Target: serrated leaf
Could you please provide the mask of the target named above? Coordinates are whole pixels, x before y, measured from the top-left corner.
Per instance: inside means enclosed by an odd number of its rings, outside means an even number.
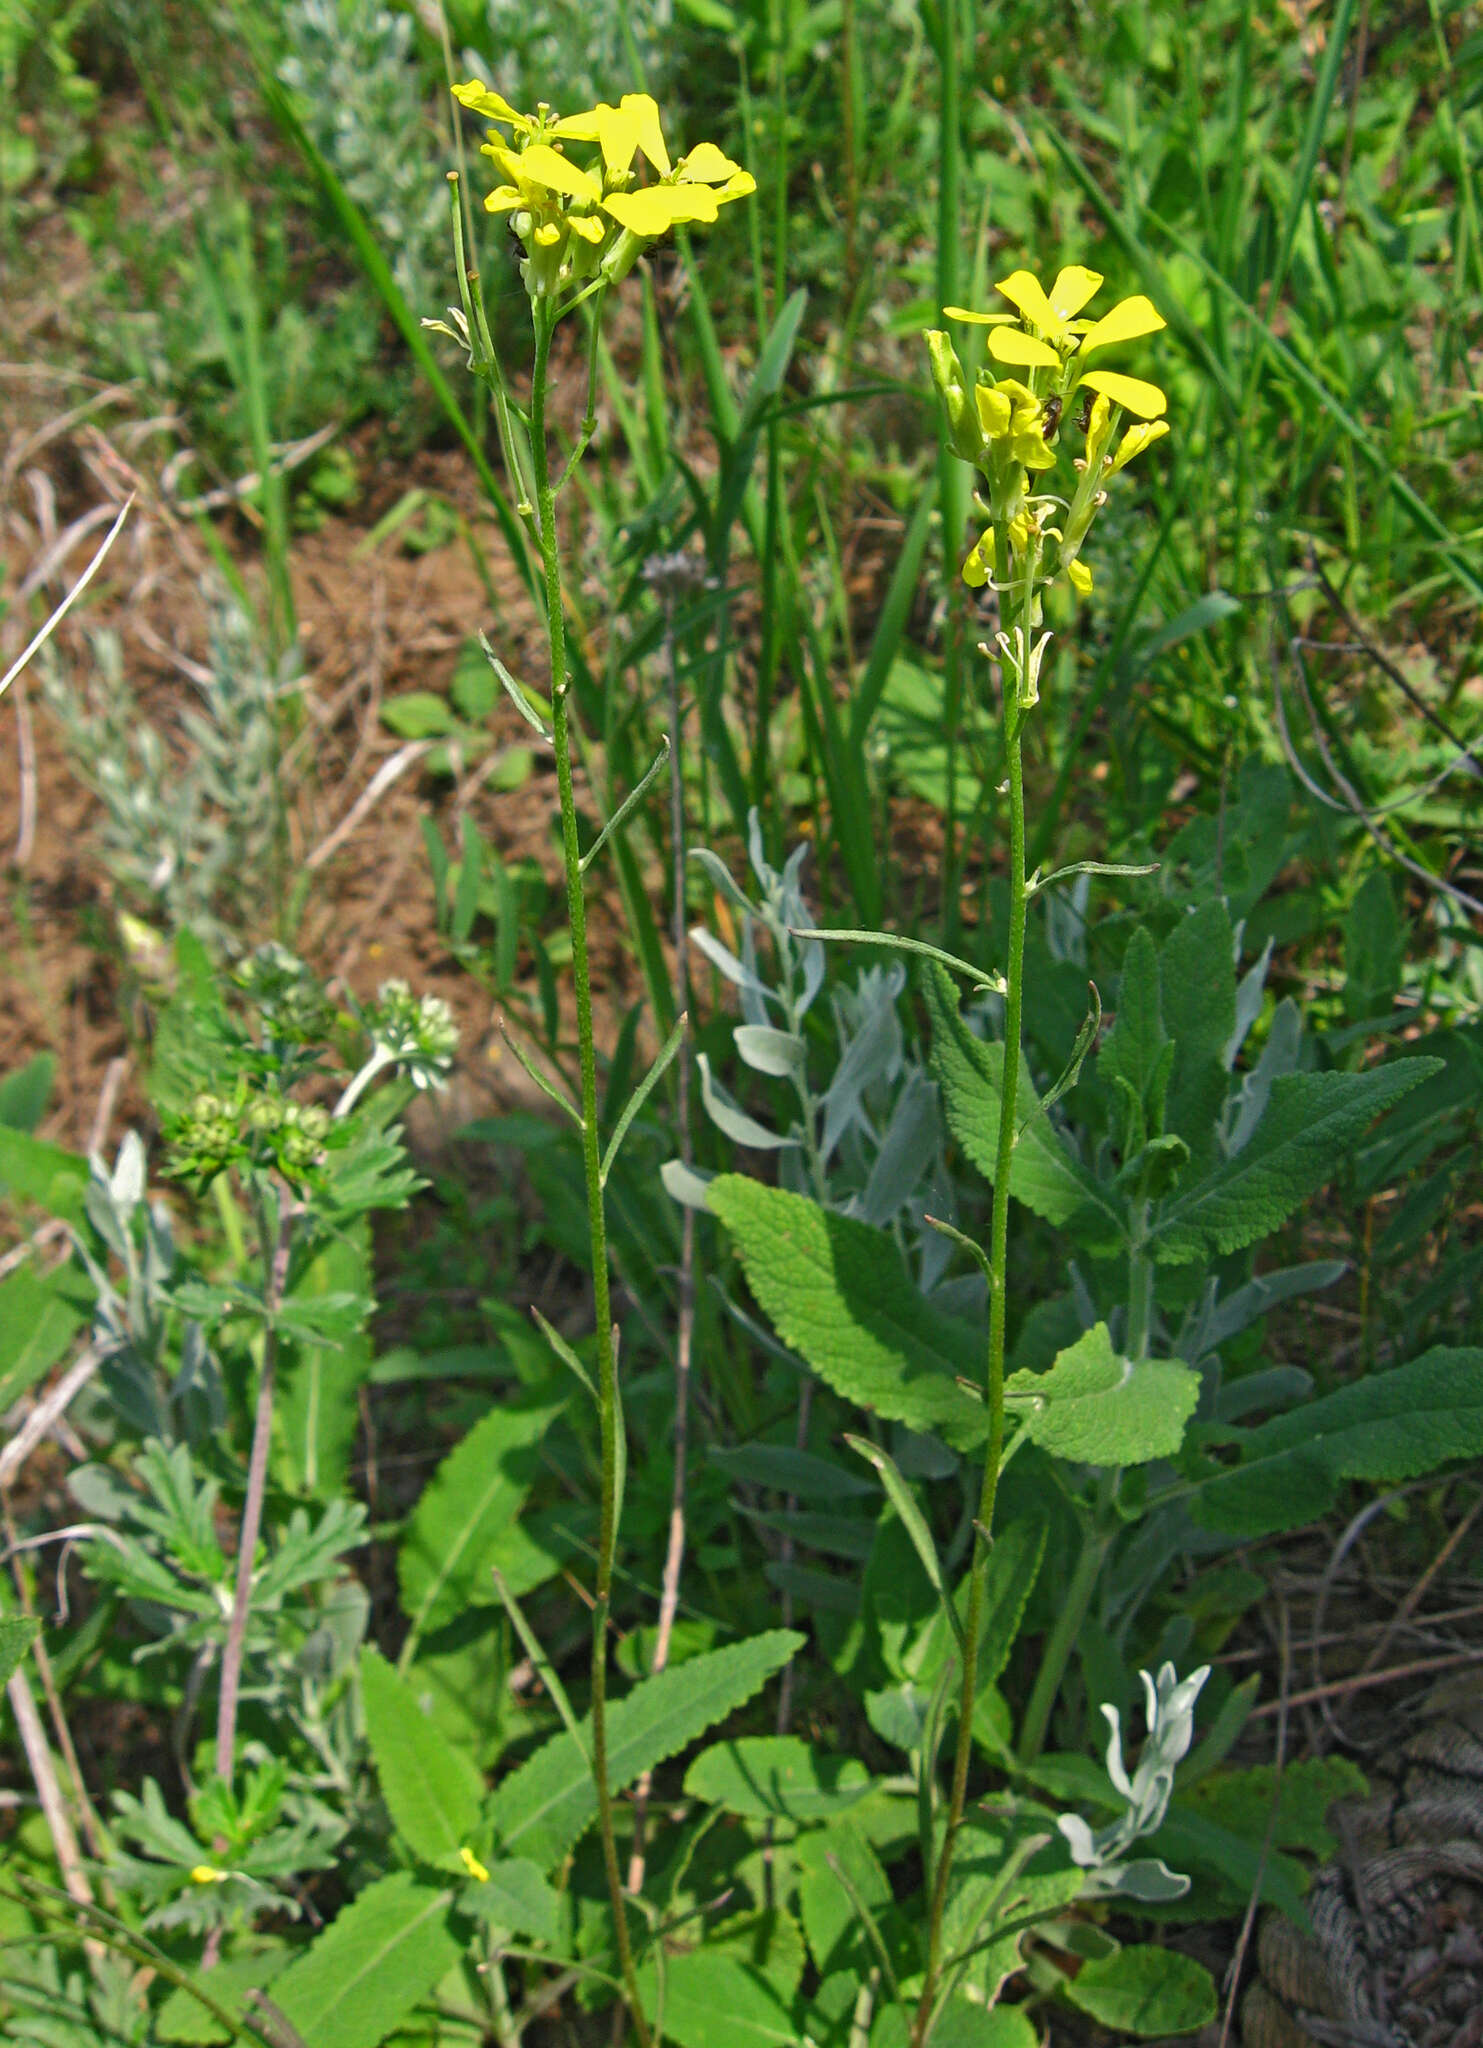
[[[558,1895],[532,1860],[514,1857],[489,1866],[487,1878],[469,1887],[461,1896],[461,1908],[508,1934],[523,1934],[540,1941],[553,1941],[557,1935],[559,1903]]]
[[[1176,1455],[1198,1400],[1200,1377],[1180,1360],[1129,1360],[1115,1353],[1106,1324],[1097,1324],[1058,1356],[1049,1372],[1016,1371],[1005,1380],[1007,1397],[1031,1397],[1031,1405],[1019,1410],[1026,1435],[1050,1455],[1104,1467],[1134,1465]]]
[[[1242,1440],[1242,1464],[1203,1482],[1192,1502],[1195,1518],[1208,1528],[1246,1537],[1305,1527],[1326,1512],[1341,1481],[1354,1480],[1390,1485],[1426,1474],[1459,1459],[1483,1456],[1483,1349],[1438,1347],[1407,1364],[1374,1374],[1267,1422]]]
[[[695,1658],[639,1684],[608,1712],[609,1783],[615,1794],[684,1747],[755,1694],[802,1645],[804,1638],[793,1631],[773,1631]],[[589,1764],[590,1720],[581,1729],[583,1748],[566,1732],[555,1737],[499,1785],[488,1808],[500,1843],[548,1869],[559,1863],[597,1815],[596,1795]]]
[[[1372,1121],[1443,1065],[1432,1058],[1409,1058],[1363,1073],[1297,1073],[1275,1079],[1265,1113],[1246,1146],[1202,1181],[1176,1195],[1160,1211],[1149,1237],[1154,1256],[1169,1263],[1182,1263],[1243,1248],[1275,1229],[1300,1202],[1331,1177],[1338,1163]]]
[[[861,1979],[878,1963],[874,1945],[859,1909],[863,1907],[881,1933],[894,1904],[890,1883],[872,1847],[859,1829],[847,1820],[799,1836],[793,1851],[799,1874],[798,1901],[806,1938],[821,1976],[851,1966]]]
[[[488,1573],[500,1540],[520,1513],[536,1470],[538,1445],[563,1404],[547,1403],[535,1407],[492,1409],[442,1462],[415,1509],[399,1552],[398,1573],[403,1610],[420,1633],[442,1626],[472,1604],[492,1604],[496,1597]]]
[[[4,1686],[19,1667],[27,1651],[40,1632],[40,1620],[31,1616],[0,1616],[0,1686]]]
[[[956,1381],[959,1375],[977,1380],[982,1372],[983,1338],[969,1325],[943,1315],[922,1296],[890,1234],[823,1208],[806,1197],[728,1173],[709,1183],[707,1204],[733,1235],[751,1291],[781,1337],[836,1391],[881,1415],[921,1432],[938,1432],[959,1449],[974,1448],[987,1434],[987,1411]]]
[[[311,2048],[379,2048],[456,1962],[463,1949],[449,1927],[450,1889],[433,1886],[406,1871],[373,1882],[274,1983],[273,2002]]]
[[[1133,934],[1124,954],[1114,1023],[1099,1053],[1098,1072],[1105,1081],[1125,1078],[1139,1102],[1146,1103],[1167,1037],[1162,1016],[1162,995],[1158,956],[1151,935],[1141,925]]]
[[[1088,1961],[1063,1986],[1070,2002],[1110,2029],[1147,2037],[1196,2031],[1215,2017],[1217,2006],[1215,1983],[1203,1965],[1173,1949],[1150,1946],[1125,1947],[1109,1957]]]
[[[471,1844],[479,1825],[485,1789],[482,1776],[470,1758],[455,1746],[422,1710],[415,1690],[372,1646],[361,1652],[360,1672],[366,1731],[382,1794],[396,1830],[413,1854],[424,1862],[455,1873],[462,1869],[460,1851]]]
[[[959,1014],[955,987],[945,971],[935,966],[926,969],[923,981],[932,1022],[931,1071],[939,1086],[945,1120],[973,1166],[991,1182],[996,1169],[1003,1046],[975,1038]],[[1013,1195],[1046,1221],[1059,1226],[1084,1207],[1099,1211],[1101,1223],[1120,1239],[1124,1233],[1121,1213],[1103,1188],[1072,1156],[1047,1116],[1035,1115],[1038,1099],[1022,1068],[1016,1103],[1017,1122],[1025,1127],[1014,1151],[1010,1184]]]
[[[1162,1019],[1177,1047],[1166,1100],[1165,1128],[1183,1137],[1201,1168],[1207,1164],[1214,1148],[1215,1128],[1230,1084],[1224,1055],[1237,1029],[1234,936],[1224,902],[1215,897],[1181,919],[1165,941],[1160,954]]]
[[[796,1736],[739,1738],[719,1743],[704,1751],[688,1769],[683,1786],[687,1795],[746,1818],[765,1819],[818,1820],[844,1812],[871,1788],[866,1768],[857,1759],[821,1753]]]

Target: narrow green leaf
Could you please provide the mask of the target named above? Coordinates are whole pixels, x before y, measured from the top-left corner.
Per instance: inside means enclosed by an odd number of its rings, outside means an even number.
[[[423,1712],[414,1687],[398,1675],[374,1647],[366,1647],[360,1659],[361,1690],[368,1739],[382,1794],[398,1834],[419,1860],[456,1874],[465,1869],[459,1852],[472,1844],[479,1822],[485,1787],[478,1768]]]
[[[688,1026],[688,1014],[681,1012],[669,1037],[626,1105],[612,1133],[601,1164],[599,1181],[605,1186],[629,1128],[682,1045]]]
[[[902,1521],[936,1595],[961,1650],[965,1640],[963,1624],[957,1612],[930,1529],[910,1488],[889,1455],[879,1446],[867,1439],[845,1434],[847,1445],[874,1467],[880,1477],[888,1498]]]
[[[852,698],[848,739],[864,774],[863,752],[871,721],[879,705],[914,602],[936,502],[931,491],[922,491],[902,544],[871,643],[869,654]]]
[[[448,1925],[452,1891],[430,1885],[409,1872],[399,1872],[371,1883],[273,1984],[272,2000],[311,2048],[376,2048],[398,2029],[419,2002],[455,1964],[463,1948]]]
[[[496,1597],[488,1575],[501,1537],[517,1518],[538,1465],[538,1444],[563,1404],[548,1403],[534,1407],[497,1409],[486,1415],[440,1465],[415,1509],[399,1552],[398,1573],[402,1604],[416,1635],[444,1625],[471,1604],[490,1605]]]
[[[704,1654],[642,1682],[608,1714],[609,1783],[615,1794],[681,1749],[754,1695],[802,1645],[805,1638],[791,1631],[774,1631]],[[562,1732],[499,1785],[488,1808],[501,1846],[533,1859],[545,1870],[557,1865],[597,1816],[596,1792],[584,1749],[572,1735]],[[584,1721],[581,1732],[584,1744],[590,1744],[590,1721]]]
[[[580,872],[585,873],[610,836],[619,832],[632,812],[642,800],[649,787],[669,761],[671,750],[670,736],[666,733],[662,738],[660,751],[639,782],[604,825],[579,863]]]
[[[708,1183],[707,1202],[734,1238],[752,1293],[782,1338],[834,1389],[862,1406],[920,1432],[938,1432],[960,1449],[974,1448],[987,1434],[986,1410],[957,1380],[981,1373],[983,1340],[971,1325],[943,1315],[921,1295],[890,1233],[822,1208],[807,1198],[730,1173]]]

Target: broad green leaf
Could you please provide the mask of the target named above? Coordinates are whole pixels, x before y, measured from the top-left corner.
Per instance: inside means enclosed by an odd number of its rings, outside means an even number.
[[[934,1309],[918,1290],[892,1237],[886,1232],[822,1208],[808,1198],[762,1184],[746,1176],[725,1174],[708,1184],[707,1199],[736,1242],[751,1291],[781,1337],[834,1389],[864,1407],[919,1432],[937,1432],[960,1450],[977,1446],[987,1433],[986,1410],[957,1382],[957,1376],[980,1377],[984,1340],[969,1326]]]
[[[865,1767],[857,1759],[821,1753],[796,1736],[740,1738],[719,1743],[702,1753],[688,1769],[683,1786],[688,1795],[748,1819],[784,1818],[798,1821],[822,1819],[846,1811],[871,1788]]]
[[[30,1202],[63,1221],[82,1226],[88,1171],[86,1161],[63,1148],[0,1123],[0,1195],[8,1194]]]
[[[1167,1038],[1162,1015],[1162,994],[1158,955],[1151,935],[1141,925],[1134,933],[1126,949],[1122,965],[1115,1020],[1098,1055],[1098,1074],[1110,1084],[1118,1076],[1126,1080],[1138,1100],[1146,1104]]]
[[[1105,1958],[1084,1962],[1075,1977],[1066,1979],[1065,1992],[1073,2004],[1110,2029],[1146,2037],[1193,2032],[1216,2017],[1217,2003],[1215,1983],[1203,1965],[1175,1950],[1156,1946],[1131,1946]]]
[[[450,1889],[433,1886],[407,1871],[376,1880],[351,1903],[274,1984],[272,2000],[306,2043],[315,2048],[379,2048],[456,1962],[463,1948],[449,1926]]]
[[[996,1533],[985,1570],[984,1615],[978,1669],[980,1691],[997,1679],[1006,1667],[1040,1569],[1048,1533],[1049,1523],[1025,1514]]]
[[[805,1638],[791,1631],[771,1631],[695,1658],[639,1684],[608,1712],[609,1782],[614,1795],[681,1749],[754,1695],[802,1645]],[[596,1795],[589,1763],[591,1722],[582,1723],[582,1747],[566,1731],[556,1736],[498,1786],[489,1807],[499,1843],[548,1869],[559,1863],[597,1815]]]
[[[36,1055],[24,1066],[0,1081],[0,1124],[28,1134],[33,1133],[46,1109],[56,1064],[55,1056],[48,1051]]]
[[[944,969],[928,968],[923,982],[932,1024],[931,1071],[940,1088],[945,1119],[971,1163],[991,1182],[996,1170],[1003,1046],[975,1038],[959,1014],[955,987]],[[1121,1240],[1124,1220],[1110,1196],[1070,1154],[1048,1116],[1035,1116],[1036,1096],[1022,1066],[1016,1111],[1017,1123],[1025,1127],[1013,1155],[1010,1186],[1016,1198],[1053,1225],[1062,1225],[1081,1209],[1097,1210],[1101,1228]]]
[[[706,1945],[664,1959],[662,1978],[656,1962],[645,1962],[638,1971],[640,1994],[651,2021],[662,2011],[664,2037],[682,2048],[797,2048],[799,2038],[790,2000],[785,2000],[759,1969],[726,1952],[717,1953]]]
[[[847,1820],[800,1835],[792,1850],[798,1871],[798,1899],[805,1935],[821,1976],[852,1965],[860,1978],[877,1965],[877,1955],[861,1909],[871,1917],[884,1939],[894,1903],[890,1882],[875,1853],[861,1832]]]
[[[941,2011],[931,2034],[931,2048],[1037,2048],[1039,2035],[1024,2011],[1018,2006],[998,2005],[987,2007],[962,1997],[951,1997]]]
[[[385,1803],[398,1833],[416,1858],[455,1874],[464,1868],[459,1852],[472,1844],[479,1825],[485,1786],[480,1772],[465,1752],[453,1745],[421,1709],[415,1688],[399,1675],[373,1646],[361,1652],[360,1675],[367,1736]]]
[[[533,1861],[515,1857],[490,1865],[486,1879],[472,1885],[461,1896],[460,1907],[507,1934],[526,1935],[543,1942],[557,1938],[559,1897]]]
[[[27,1650],[40,1632],[40,1622],[33,1616],[0,1616],[0,1686],[6,1684],[20,1665]]]
[[[1262,1842],[1270,1825],[1272,1843],[1279,1849],[1307,1852],[1322,1861],[1336,1856],[1340,1845],[1326,1823],[1329,1811],[1339,1799],[1365,1799],[1370,1788],[1361,1770],[1347,1758],[1333,1756],[1290,1761],[1280,1772],[1272,1764],[1214,1773],[1178,1793],[1181,1809],[1198,1814],[1251,1841]]]
[[[58,1291],[58,1275],[39,1276],[31,1265],[23,1265],[0,1284],[0,1413],[9,1408],[61,1359],[83,1322],[83,1315]]]
[[[243,2018],[248,1992],[267,1987],[291,1959],[289,1950],[279,1949],[252,1956],[231,1958],[218,1964],[203,1981],[203,1988],[217,2004],[236,2018]],[[155,2034],[163,2042],[197,2044],[202,2048],[233,2039],[228,2028],[183,1986],[178,1986],[164,2002],[155,2021]]]
[[[1391,1485],[1428,1473],[1459,1459],[1483,1457],[1483,1349],[1439,1347],[1403,1365],[1374,1374],[1272,1419],[1241,1440],[1242,1462],[1232,1470],[1204,1480],[1191,1503],[1196,1519],[1207,1528],[1244,1536],[1282,1532],[1316,1521],[1332,1503],[1340,1481],[1355,1480]]]
[[[1134,1465],[1176,1455],[1199,1397],[1199,1376],[1180,1360],[1128,1360],[1114,1352],[1106,1324],[1099,1323],[1058,1356],[1049,1373],[1018,1371],[1008,1377],[1005,1388],[1030,1439],[1053,1456],[1105,1467]]]
[[[386,701],[381,708],[381,721],[399,737],[413,740],[450,735],[458,730],[458,721],[446,699],[432,692],[411,691]]]
[[[414,1511],[398,1557],[399,1584],[404,1611],[420,1634],[444,1625],[470,1604],[491,1604],[496,1597],[488,1573],[499,1543],[520,1512],[536,1470],[538,1444],[563,1404],[548,1403],[539,1406],[493,1409],[440,1464]]]
[[[1275,1080],[1266,1111],[1246,1146],[1193,1187],[1183,1189],[1163,1206],[1150,1234],[1154,1255],[1169,1263],[1184,1263],[1245,1247],[1275,1229],[1303,1199],[1331,1177],[1340,1161],[1371,1122],[1442,1065],[1431,1058],[1408,1058],[1357,1075],[1339,1072],[1291,1074]]]

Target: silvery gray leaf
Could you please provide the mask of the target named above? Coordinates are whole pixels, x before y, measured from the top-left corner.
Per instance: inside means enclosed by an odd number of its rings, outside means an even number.
[[[893,996],[876,1004],[847,1048],[823,1101],[825,1114],[820,1154],[827,1163],[847,1126],[861,1113],[863,1093],[877,1082],[888,1080],[900,1065],[902,1040],[900,1023]]]
[[[713,1077],[708,1056],[702,1053],[697,1056],[697,1066],[700,1072],[702,1100],[708,1114],[720,1130],[734,1142],[755,1150],[776,1150],[797,1145],[797,1138],[777,1135],[745,1112]]]
[[[1301,1050],[1302,1022],[1299,1010],[1292,998],[1286,997],[1277,1006],[1267,1040],[1255,1069],[1245,1077],[1238,1094],[1235,1122],[1225,1143],[1226,1156],[1232,1157],[1240,1153],[1251,1139],[1266,1109],[1275,1079],[1297,1071]]]
[[[776,1078],[789,1078],[803,1068],[807,1050],[801,1036],[767,1025],[745,1024],[734,1028],[733,1037],[743,1062],[755,1071]]]
[[[673,1200],[683,1206],[704,1211],[707,1207],[706,1188],[714,1174],[706,1170],[689,1167],[676,1157],[662,1163],[660,1174],[662,1185]]]
[[[1223,1052],[1223,1062],[1227,1070],[1231,1069],[1242,1045],[1261,1012],[1267,975],[1275,941],[1269,938],[1259,959],[1241,979],[1237,988],[1235,1004],[1235,1029]]]
[[[891,1220],[913,1192],[936,1151],[939,1139],[935,1084],[920,1072],[910,1073],[897,1099],[860,1200],[860,1212],[866,1221],[881,1227]]]
[[[702,926],[691,927],[689,935],[690,941],[714,967],[737,987],[764,995],[768,993],[764,986],[742,961]]]
[[[753,914],[754,908],[721,859],[709,849],[697,847],[688,850],[687,859],[700,863],[720,892],[729,899],[733,907],[745,914]]]

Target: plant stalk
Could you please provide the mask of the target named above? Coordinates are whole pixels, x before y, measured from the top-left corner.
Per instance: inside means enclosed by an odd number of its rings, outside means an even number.
[[[551,673],[552,731],[557,773],[579,1048],[583,1155],[594,1297],[601,1459],[601,1502],[591,1668],[592,1763],[605,1870],[614,1921],[614,1936],[625,1992],[640,2048],[651,2048],[652,2037],[641,2004],[628,1929],[608,1778],[606,1694],[607,1632],[618,1524],[618,1418],[615,1350],[611,1308],[599,1137],[596,1068],[585,909],[573,787],[563,591],[546,423],[550,352],[554,320],[549,301],[535,304],[535,353],[531,392],[531,438]]]
[[[948,1811],[932,1887],[925,1978],[911,2033],[911,2048],[924,2048],[933,2019],[942,1965],[943,1929],[956,1840],[965,1810],[971,1755],[988,1552],[1004,1445],[1004,1363],[1006,1328],[1008,1221],[1020,1059],[1023,965],[1026,926],[1025,823],[1021,743],[1025,714],[1019,700],[1019,678],[1006,660],[1002,683],[1002,719],[1010,821],[1009,924],[1003,1057],[990,1238],[990,1290],[986,1390],[989,1424],[970,1577],[956,1743]],[[1022,658],[1028,661],[1034,582],[1030,573],[1024,583]],[[1002,532],[996,534],[997,581],[1008,584],[1008,545]]]

